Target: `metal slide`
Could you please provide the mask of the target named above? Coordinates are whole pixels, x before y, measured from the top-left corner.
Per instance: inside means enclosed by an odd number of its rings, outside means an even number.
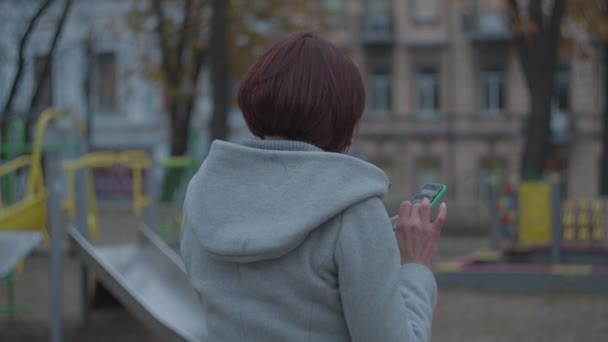
[[[0,278],[7,276],[10,272],[16,268],[17,264],[23,260],[39,245],[42,240],[42,234],[38,232],[0,232]]]
[[[139,238],[137,242],[127,244],[106,246],[93,246],[75,227],[69,230],[70,239],[74,242],[74,247],[77,255],[95,274],[101,283],[138,319],[142,322],[162,341],[203,341],[206,334],[206,326],[199,298],[189,282],[181,258],[143,224],[139,228]]]

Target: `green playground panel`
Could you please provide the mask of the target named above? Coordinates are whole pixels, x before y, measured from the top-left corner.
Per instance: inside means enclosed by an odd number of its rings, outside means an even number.
[[[6,287],[6,293],[7,305],[0,305],[0,317],[5,317],[12,321],[14,321],[18,315],[26,315],[31,313],[31,308],[26,306],[18,305],[15,302],[15,295],[14,291],[15,275],[13,271],[3,278],[0,278],[0,283],[5,283]]]
[[[1,146],[1,151],[6,154],[11,153],[32,153],[34,146],[30,143],[24,143],[22,144],[5,144]],[[42,147],[42,152],[63,152],[74,151],[78,149],[80,145],[75,143],[67,144],[52,143],[50,144],[44,144]]]
[[[10,153],[31,153],[34,147],[33,144],[26,141],[26,129],[24,120],[20,118],[14,118],[10,123],[4,133],[5,136],[9,136],[9,144],[3,144],[0,147],[0,152],[4,155],[10,155]],[[54,144],[45,144],[41,147],[43,152],[59,152],[72,151],[78,148],[79,145],[74,143],[68,144],[60,144],[56,143]]]
[[[157,161],[158,165],[168,170],[171,169],[175,170],[179,169],[183,169],[185,173],[180,183],[173,189],[170,202],[173,204],[171,209],[168,214],[172,216],[169,220],[169,222],[175,222],[174,224],[168,223],[163,221],[162,227],[157,231],[160,237],[167,241],[176,241],[179,239],[181,232],[181,228],[178,223],[176,216],[181,214],[181,204],[185,191],[185,187],[198,166],[198,161],[194,158],[187,156],[183,156],[181,157],[172,157]]]

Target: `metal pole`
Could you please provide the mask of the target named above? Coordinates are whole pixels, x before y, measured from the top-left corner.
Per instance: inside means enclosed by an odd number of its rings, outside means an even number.
[[[145,174],[145,178],[144,182],[145,186],[145,191],[150,199],[150,203],[144,210],[144,221],[149,228],[154,231],[158,233],[160,226],[159,198],[158,183],[156,177],[159,165],[152,160],[150,167]]]
[[[84,237],[88,239],[89,232],[88,219],[88,202],[87,191],[88,187],[87,184],[88,168],[83,168],[76,171],[75,176],[76,207],[77,219],[76,223],[79,231]],[[81,267],[81,307],[84,323],[87,324],[90,322],[90,310],[88,294],[89,282],[89,276],[88,269],[82,262]]]
[[[63,223],[62,225],[60,204],[61,182],[59,175],[59,163],[58,154],[54,152],[50,152],[46,154],[46,165],[45,169],[46,175],[46,181],[48,185],[49,195],[47,201],[49,224],[48,228],[51,238],[51,263],[50,276],[51,280],[50,289],[51,298],[50,313],[50,328],[51,332],[50,337],[50,342],[59,342],[63,341],[62,328],[63,305],[62,290],[62,278],[63,274],[62,263],[62,245],[64,234]]]
[[[15,323],[16,319],[17,310],[16,309],[14,294],[14,283],[15,281],[14,276],[14,272],[10,272],[7,276],[6,278],[7,284],[7,297],[8,302],[7,313],[9,319],[10,319],[11,323]]]
[[[551,251],[551,260],[554,265],[560,262],[560,250],[562,234],[562,210],[561,206],[560,185],[560,180],[556,178],[552,180],[551,201],[551,224],[552,228]]]
[[[498,250],[500,246],[500,220],[498,206],[498,191],[496,182],[495,178],[491,178],[488,189],[489,205],[490,231],[490,246],[492,250]]]

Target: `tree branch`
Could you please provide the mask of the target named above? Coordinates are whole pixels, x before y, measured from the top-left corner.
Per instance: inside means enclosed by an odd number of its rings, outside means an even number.
[[[163,9],[161,0],[153,0],[153,10],[157,20],[157,25],[156,30],[159,40],[161,49],[162,61],[162,67],[164,75],[165,80],[173,87],[177,87],[177,81],[176,77],[171,61],[171,54],[168,40],[167,36],[166,19]]]
[[[552,10],[551,20],[550,25],[550,29],[549,27],[551,39],[557,40],[560,38],[561,30],[561,25],[565,10],[565,0],[554,0],[554,4]]]
[[[52,57],[55,51],[60,37],[66,22],[67,16],[70,10],[73,0],[66,0],[59,20],[52,40],[42,72],[38,81],[30,102],[29,110],[26,114],[27,119],[28,118],[34,117],[33,110],[39,100],[40,95],[44,84],[49,75],[52,68]]]
[[[517,1],[518,0],[508,0],[508,5],[511,18],[512,30],[518,32],[515,36],[515,42],[523,73],[526,80],[526,83],[530,88],[533,80],[529,77],[531,68],[530,61],[530,48],[526,40],[523,25],[523,21],[521,15],[521,9]]]
[[[8,119],[9,113],[11,109],[22,77],[25,60],[25,47],[34,28],[39,19],[49,7],[52,1],[53,0],[45,0],[34,14],[29,21],[25,31],[20,40],[18,50],[18,55],[17,70],[14,78],[6,101],[0,114],[3,122]]]
[[[542,9],[542,1],[544,0],[531,0],[529,1],[528,2],[528,14],[531,20],[536,26],[537,30],[539,30],[539,31],[543,29],[543,21],[542,16],[543,18]]]
[[[508,0],[507,3],[509,8],[509,12],[511,17],[512,26],[513,25],[521,24],[521,17],[519,5],[517,1],[518,0]]]
[[[180,29],[179,36],[179,40],[177,48],[177,60],[176,73],[181,79],[181,74],[183,70],[184,60],[183,62],[185,45],[190,35],[188,34],[194,30],[189,29],[190,21],[191,17],[190,12],[192,5],[192,0],[186,0],[184,4],[183,11],[183,20],[182,25]]]
[[[196,88],[197,82],[203,65],[206,57],[206,49],[204,48],[200,48],[199,50],[194,53],[194,65],[193,72],[191,76],[191,81],[194,87],[195,90]]]

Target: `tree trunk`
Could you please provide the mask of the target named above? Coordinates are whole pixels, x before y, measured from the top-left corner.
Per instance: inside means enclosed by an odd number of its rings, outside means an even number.
[[[226,140],[228,135],[228,118],[229,96],[229,75],[228,62],[227,31],[228,22],[227,11],[229,0],[213,0],[212,5],[211,39],[210,44],[211,81],[213,104],[213,111],[210,130],[210,142],[217,139]]]
[[[188,149],[189,123],[189,120],[183,119],[177,119],[171,122],[171,148],[170,152],[171,156],[182,156],[186,154]]]
[[[599,179],[600,189],[599,194],[602,196],[608,196],[608,44],[603,44],[604,74],[604,90],[603,125],[601,136],[602,149],[600,161],[600,168]]]
[[[183,103],[174,102],[171,106],[172,111],[170,114],[171,121],[170,126],[170,137],[171,141],[170,152],[171,156],[183,156],[187,154],[189,142],[189,130],[191,114],[195,98],[191,97]],[[182,182],[184,177],[187,173],[187,170],[180,168],[168,168],[165,176],[161,193],[161,201],[166,202],[173,200],[174,194]],[[186,111],[182,113],[178,112],[183,108]]]
[[[551,117],[551,106],[554,89],[554,75],[557,64],[558,48],[561,32],[561,25],[565,8],[565,0],[554,0],[550,17],[543,12],[542,1],[529,1],[525,8],[526,18],[522,18],[522,8],[517,0],[507,0],[513,25],[517,50],[530,96],[530,112],[526,124],[526,138],[521,168],[521,180],[537,180],[542,178],[551,147],[550,127]],[[523,26],[524,22],[535,29],[527,29]]]
[[[553,83],[552,71],[547,71],[545,74],[533,75],[529,89],[531,110],[527,119],[525,142],[522,164],[522,179],[527,180],[537,180],[542,178],[544,172],[546,161],[550,152],[551,139],[550,134],[551,106]]]

